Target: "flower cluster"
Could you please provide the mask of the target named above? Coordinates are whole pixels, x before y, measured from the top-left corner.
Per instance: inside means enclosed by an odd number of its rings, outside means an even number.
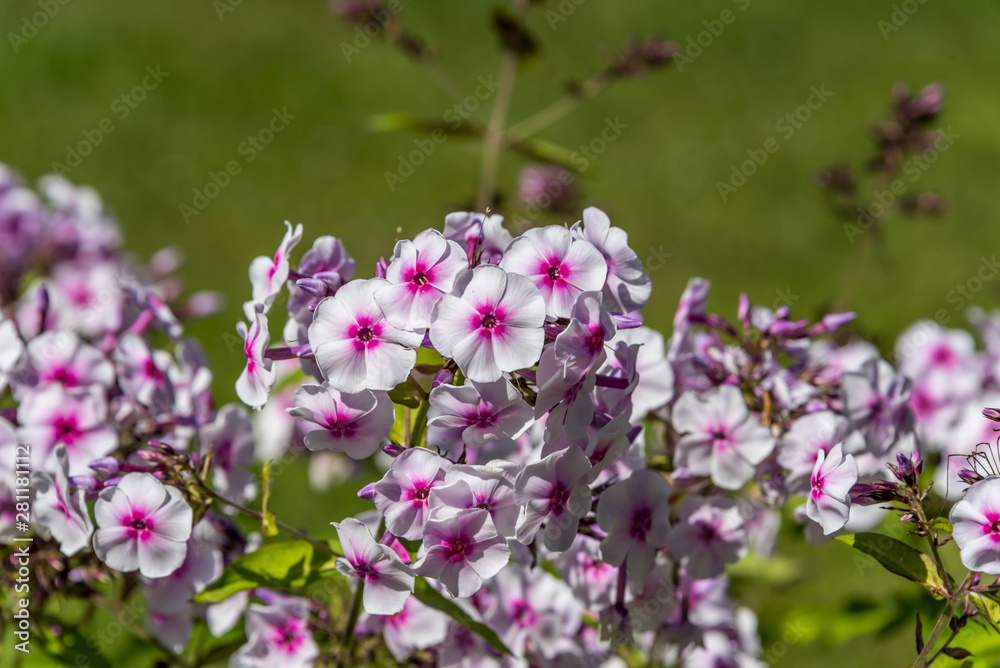
[[[82,597],[98,596],[113,573],[131,574],[146,598],[146,627],[161,644],[178,651],[186,646],[194,620],[207,618],[213,632],[221,636],[238,622],[247,598],[210,607],[193,605],[191,597],[221,575],[224,566],[248,548],[230,520],[208,508],[211,498],[207,479],[219,496],[242,502],[253,497],[254,431],[248,411],[235,403],[217,410],[210,389],[212,376],[198,342],[184,336],[183,321],[219,310],[218,294],[203,291],[182,298],[182,286],[173,274],[182,261],[176,249],[160,250],[144,268],[125,259],[117,227],[95,191],[54,176],[42,178],[38,192],[26,187],[15,173],[0,165],[0,473],[0,535],[4,542],[33,528],[36,532],[32,603],[37,611],[69,589]],[[26,503],[23,488],[32,489],[31,504]]]
[[[500,658],[487,641],[411,596],[421,577],[495,632],[515,655],[537,661],[597,661],[634,637],[657,659],[753,661],[758,649],[752,612],[736,609],[727,597],[725,569],[753,548],[767,552],[775,539],[780,507],[793,498],[806,500],[795,512],[817,537],[840,530],[852,519],[852,487],[888,476],[886,465],[914,447],[911,384],[866,343],[835,344],[832,337],[854,314],[829,314],[816,323],[791,319],[788,308],[754,307],[741,295],[736,323],[706,311],[709,282],[694,278],[682,295],[670,340],[642,324],[652,284],[623,231],[598,209],[588,207],[578,223],[533,228],[514,238],[497,215],[449,214],[442,230],[429,229],[396,244],[390,259],[378,261],[373,277],[355,278],[356,265],[336,238],[320,236],[293,271],[289,254],[302,238],[302,228],[289,225],[275,255],[251,263],[252,299],[244,305],[245,368],[236,386],[243,402],[266,411],[276,402],[303,425],[306,448],[355,460],[371,458],[386,469],[383,477],[359,491],[376,513],[336,525],[345,554],[337,567],[361,586],[364,612],[356,632],[381,635],[396,658],[432,654],[440,666],[461,665],[474,655],[490,666]],[[297,359],[310,382],[288,384],[268,402],[282,360]],[[269,322],[276,303],[288,304],[283,346],[269,347]]]

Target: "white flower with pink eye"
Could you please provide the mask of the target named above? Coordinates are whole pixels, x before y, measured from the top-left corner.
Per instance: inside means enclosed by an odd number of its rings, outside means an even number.
[[[112,364],[99,350],[83,342],[72,332],[63,330],[45,332],[28,342],[25,368],[22,372],[19,368],[17,382],[30,386],[42,385],[48,383],[57,382],[68,388],[79,387],[94,384],[109,387],[114,384],[115,374]]]
[[[108,408],[103,389],[98,386],[68,390],[58,384],[50,384],[27,393],[18,407],[17,416],[20,425],[18,432],[20,442],[32,444],[33,463],[37,468],[55,472],[57,465],[55,449],[60,444],[65,446],[68,457],[70,476],[90,474],[88,466],[91,461],[109,454],[118,447],[119,439],[114,429],[106,423]]]
[[[169,353],[161,350],[152,350],[143,338],[134,333],[127,332],[120,337],[114,356],[118,366],[118,374],[119,382],[126,395],[145,406],[164,405],[170,400],[172,392],[169,382],[168,371],[173,361]]]
[[[249,268],[249,276],[252,287],[252,301],[262,305],[265,312],[269,310],[275,299],[282,289],[289,276],[289,253],[302,238],[303,228],[300,223],[293,229],[289,222],[285,221],[287,230],[273,258],[265,256],[260,256],[251,261]]]
[[[252,312],[250,328],[242,321],[237,324],[237,331],[244,341],[243,351],[246,360],[246,364],[236,383],[236,392],[241,401],[254,408],[258,409],[267,403],[269,393],[276,380],[276,370],[272,368],[273,360],[265,358],[265,352],[270,341],[267,318],[260,310]]]
[[[386,528],[396,536],[410,540],[419,540],[429,512],[429,496],[432,489],[443,483],[447,470],[452,465],[450,461],[425,448],[414,447],[406,450],[395,458],[383,478],[372,486],[375,506],[385,518]]]
[[[14,321],[6,318],[0,313],[0,391],[4,390],[8,383],[8,376],[17,364],[24,350],[24,344],[19,335]]]
[[[838,530],[846,524],[849,517],[851,501],[850,490],[858,482],[858,466],[853,456],[843,454],[843,444],[837,444],[828,453],[823,450],[818,451],[815,465],[810,480],[810,489],[805,510],[809,518],[821,525],[826,535]]]
[[[609,307],[621,313],[626,313],[643,308],[651,295],[652,283],[650,278],[643,270],[642,262],[629,246],[627,233],[620,228],[611,226],[609,217],[602,211],[594,207],[588,207],[583,212],[582,223],[577,223],[572,229],[577,236],[590,242],[601,252],[607,264],[608,272],[603,291]]]
[[[964,498],[955,504],[949,514],[953,527],[953,537],[960,550],[961,562],[972,571],[978,571],[991,575],[1000,575],[1000,476],[989,476],[969,487]]]
[[[157,578],[169,575],[182,565],[187,554],[186,543],[191,534],[193,513],[180,491],[173,487],[164,485],[149,473],[127,473],[116,486],[102,490],[94,508],[98,528],[93,537],[94,549],[99,559],[115,570],[126,572],[139,571],[144,577]]]
[[[462,439],[468,446],[481,447],[491,440],[517,437],[532,420],[533,411],[509,381],[502,378],[491,383],[470,383],[462,387],[444,384],[434,388],[430,394],[430,409],[428,413],[428,425],[462,429]]]
[[[583,291],[602,291],[607,275],[608,268],[602,253],[588,241],[576,239],[570,229],[563,226],[554,225],[541,228],[531,229],[512,241],[499,265],[506,271],[525,276],[540,290],[544,298],[547,315],[553,318],[569,318],[576,300]]]
[[[564,375],[568,378],[579,378],[593,367],[602,365],[607,355],[606,342],[615,336],[616,328],[613,317],[602,307],[600,292],[585,292],[580,295],[572,310],[572,318],[567,326],[556,338],[554,348],[554,358],[563,365]]]
[[[769,430],[750,414],[739,388],[726,384],[700,395],[688,391],[680,397],[673,408],[672,417],[673,426],[682,435],[677,446],[677,463],[693,475],[710,475],[713,482],[721,488],[733,490],[739,488],[754,476],[756,465],[761,463],[774,449],[775,441]]]
[[[336,294],[321,301],[314,313],[314,319],[308,330],[309,342],[318,365],[329,386],[341,392],[358,393],[364,390],[390,390],[405,380],[416,361],[416,349],[422,342],[421,334],[396,328],[386,320],[373,295],[377,289],[390,285],[385,279],[355,279],[341,287]]]
[[[527,278],[490,265],[480,265],[460,276],[452,294],[442,296],[434,308],[430,329],[430,337],[436,349],[443,355],[454,359],[466,377],[475,382],[486,383],[500,380],[502,373],[533,366],[537,362],[544,343],[545,306],[540,292]]]
[[[394,406],[385,391],[372,392],[367,390],[354,394],[343,393],[324,385],[303,385],[295,391],[295,406],[288,409],[288,413],[299,420],[316,424],[321,428],[306,432],[304,439],[306,447],[314,451],[328,450],[345,453],[354,460],[364,459],[375,453],[383,439],[389,435],[395,418]]]
[[[59,444],[54,452],[58,465],[53,476],[41,471],[32,472],[31,480],[35,493],[33,508],[35,519],[39,525],[48,530],[59,544],[62,553],[71,557],[89,544],[94,526],[87,509],[84,490],[71,491],[68,476],[68,462],[65,446]]]
[[[661,475],[646,468],[634,472],[628,479],[618,482],[604,492],[598,501],[597,514],[598,526],[608,534],[601,544],[601,553],[604,561],[614,566],[626,566],[633,594],[638,595],[642,593],[646,577],[652,568],[658,550],[666,546],[670,530],[670,483]]]
[[[442,613],[421,603],[414,597],[408,597],[405,602],[402,610],[390,615],[369,615],[362,622],[364,629],[370,633],[381,634],[389,651],[400,665],[409,665],[402,663],[416,651],[435,647],[446,641],[449,618]],[[473,661],[477,661],[478,657],[472,656]]]
[[[386,270],[386,278],[390,284],[382,286],[375,291],[374,298],[388,322],[397,328],[416,331],[426,329],[430,324],[431,314],[434,306],[442,295],[451,291],[458,276],[468,268],[468,260],[464,250],[456,242],[445,239],[438,231],[432,229],[423,231],[412,240],[401,240],[396,244],[393,256]]]
[[[431,519],[424,525],[423,540],[413,570],[418,574],[439,580],[449,593],[460,598],[469,597],[479,590],[485,580],[491,578],[507,564],[510,554],[506,539],[499,534],[487,511],[478,508],[461,512],[449,518]]]
[[[518,541],[526,544],[531,542],[544,521],[546,525],[543,533],[546,549],[555,552],[563,552],[571,546],[576,536],[580,520],[591,510],[592,494],[587,482],[591,466],[587,457],[579,447],[571,445],[523,468],[515,482],[515,502],[523,508],[518,520],[516,536]]]
[[[732,499],[720,496],[707,497],[687,496],[681,503],[678,522],[669,534],[667,545],[672,556],[682,560],[682,564],[689,575],[697,579],[716,577],[724,573],[726,564],[735,563],[747,553],[747,537],[742,516],[739,508]]]
[[[319,654],[317,645],[309,629],[309,608],[305,599],[270,594],[271,603],[267,605],[254,604],[249,607],[246,616],[246,628],[247,642],[230,659],[230,668],[311,668]]]
[[[499,533],[506,538],[514,536],[519,509],[514,500],[514,480],[518,466],[512,462],[501,460],[493,460],[484,465],[453,465],[446,474],[444,483],[433,488],[429,496],[430,516],[434,518],[452,517],[465,510],[479,508],[488,511]]]
[[[255,455],[255,438],[253,424],[244,407],[233,402],[222,407],[212,422],[201,427],[199,438],[203,454],[212,454],[213,483],[216,491],[226,498],[242,503],[253,498],[256,494],[255,477],[252,472]]]
[[[362,601],[365,612],[376,615],[390,615],[401,611],[414,586],[414,576],[410,568],[404,564],[399,556],[391,547],[377,543],[365,525],[357,519],[349,518],[339,523],[334,522],[345,556],[336,560],[336,567],[342,574],[359,579],[358,586],[363,586]]]

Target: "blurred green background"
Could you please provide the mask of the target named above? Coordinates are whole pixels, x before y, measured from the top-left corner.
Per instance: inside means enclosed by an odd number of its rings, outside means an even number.
[[[953,325],[962,319],[946,296],[1000,249],[1000,227],[992,224],[995,171],[1000,156],[999,11],[994,1],[809,3],[714,0],[700,3],[576,0],[536,5],[529,19],[542,51],[518,80],[511,120],[517,122],[559,97],[566,80],[587,78],[629,37],[655,33],[686,46],[727,8],[737,16],[682,72],[669,68],[639,80],[620,82],[541,135],[572,150],[598,136],[609,117],[628,126],[581,177],[582,204],[602,206],[627,231],[639,257],[670,256],[649,266],[655,283],[647,322],[667,333],[678,296],[689,276],[700,275],[713,280],[713,308],[731,314],[740,290],[757,303],[792,300],[794,314],[814,315],[837,295],[854,249],[813,182],[814,170],[839,158],[859,162],[870,155],[870,123],[887,116],[891,84],[906,80],[916,89],[935,80],[947,86],[946,112],[940,123],[960,136],[916,185],[943,193],[949,208],[939,219],[892,221],[883,254],[869,257],[853,300],[861,328],[887,349],[906,324],[946,308]],[[226,341],[250,292],[245,270],[253,256],[273,253],[287,220],[305,225],[307,245],[321,233],[340,236],[366,276],[379,255],[389,255],[397,226],[408,237],[472,202],[479,164],[479,144],[455,138],[441,144],[413,175],[391,192],[384,178],[414,146],[417,135],[366,131],[373,114],[403,110],[439,119],[452,105],[423,67],[375,39],[347,62],[341,47],[356,36],[321,0],[109,3],[8,0],[0,4],[1,159],[33,180],[67,158],[67,150],[109,118],[115,128],[68,174],[73,181],[96,186],[120,221],[130,250],[143,258],[167,244],[181,247],[188,259],[181,273],[189,289],[219,289],[229,300],[223,313],[190,326],[212,359],[220,402],[231,400],[242,357]],[[772,648],[795,620],[813,619],[819,627],[773,662],[779,665],[902,665],[911,655],[916,589],[854,568],[849,547],[795,546],[793,563],[742,579],[737,589],[760,611],[764,648]],[[403,3],[402,25],[427,39],[464,93],[473,94],[479,77],[497,73],[498,49],[489,22],[491,3],[443,0]],[[891,603],[900,620],[879,636],[862,621],[852,630],[826,628],[821,610],[855,606],[863,614],[872,603]],[[347,490],[328,494],[329,514],[305,495],[281,495],[279,515],[316,528],[356,508],[340,504]],[[772,136],[781,149],[724,203],[715,184]],[[188,223],[179,209],[232,159],[243,171]],[[834,95],[788,140],[776,131],[775,123],[806,101],[812,86],[824,86]],[[285,107],[295,117],[250,163],[238,147]],[[126,117],[118,98],[141,83],[148,66],[168,74]],[[508,153],[502,160],[499,185],[509,197],[524,160]],[[1000,284],[988,282],[972,301],[986,307],[997,306]],[[24,25],[49,2],[58,9],[34,34]],[[794,572],[807,581],[805,588],[781,585]],[[289,490],[306,476],[299,469],[287,477]],[[561,12],[566,20],[550,26],[546,11]],[[907,21],[883,35],[894,13]]]

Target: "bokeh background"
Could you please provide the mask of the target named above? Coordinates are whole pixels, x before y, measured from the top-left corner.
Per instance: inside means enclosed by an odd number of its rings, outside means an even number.
[[[541,50],[518,78],[511,120],[521,120],[561,96],[566,81],[588,77],[631,37],[655,33],[683,47],[728,9],[737,17],[691,63],[616,84],[540,135],[572,151],[598,137],[609,117],[628,126],[578,179],[582,205],[600,205],[624,229],[655,280],[646,321],[668,334],[674,307],[688,277],[699,275],[713,280],[711,307],[730,315],[741,290],[762,305],[791,300],[794,314],[815,316],[841,292],[846,274],[858,283],[849,306],[859,312],[858,328],[888,351],[906,324],[946,309],[952,326],[964,320],[948,295],[1000,249],[1000,226],[994,225],[996,168],[1000,163],[999,9],[994,1],[966,0],[960,3],[845,0],[835,3],[748,0],[689,2],[550,0],[535,5],[529,22]],[[468,207],[474,196],[481,147],[458,136],[445,142],[392,191],[384,179],[415,146],[416,133],[369,131],[372,116],[398,110],[438,119],[453,105],[424,68],[375,38],[347,61],[342,48],[356,36],[321,0],[105,3],[53,0],[43,28],[24,30],[46,1],[6,0],[0,4],[0,159],[35,181],[107,118],[115,126],[67,176],[97,188],[120,220],[128,247],[141,259],[168,244],[181,248],[188,259],[180,273],[189,289],[216,289],[229,299],[224,311],[189,327],[211,357],[220,402],[232,400],[242,358],[230,336],[250,289],[245,270],[253,256],[273,253],[287,220],[306,225],[305,248],[322,233],[340,236],[366,275],[379,257],[390,253],[397,226],[405,236],[442,223],[445,213]],[[776,562],[746,564],[734,574],[734,590],[760,613],[763,644],[775,665],[899,665],[913,654],[913,613],[921,611],[927,628],[934,610],[917,588],[855,566],[850,548],[805,546],[791,526],[781,535],[786,555]],[[959,137],[914,186],[943,193],[949,205],[941,218],[891,221],[881,246],[859,270],[851,269],[855,249],[813,182],[816,169],[840,158],[859,163],[871,154],[870,126],[888,114],[890,88],[900,80],[916,88],[940,80],[948,91],[941,124]],[[402,25],[426,39],[461,91],[472,95],[479,80],[497,73],[499,48],[490,24],[491,2],[403,0]],[[286,520],[326,532],[329,521],[362,508],[345,487],[317,498],[305,494],[305,468],[292,470],[279,481],[278,512]],[[724,202],[716,184],[772,136],[781,148]],[[186,220],[179,209],[232,159],[243,169],[202,211]],[[789,139],[774,124],[806,101],[814,85],[833,94]],[[250,163],[238,147],[268,124],[275,107],[295,116]],[[168,74],[126,117],[118,98],[141,83],[150,66]],[[505,154],[498,184],[509,202],[524,159]],[[1000,280],[986,281],[970,302],[989,308],[1000,303]],[[547,11],[566,19],[551,24]],[[488,103],[476,115],[485,122]]]

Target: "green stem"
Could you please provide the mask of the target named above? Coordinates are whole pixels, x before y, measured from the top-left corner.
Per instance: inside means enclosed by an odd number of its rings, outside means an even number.
[[[409,447],[418,447],[426,429],[427,417],[430,404],[429,401],[422,401],[418,409],[416,417],[413,426],[410,440]]]
[[[355,642],[355,635],[354,631],[360,612],[362,605],[362,600],[364,582],[359,578],[348,620],[344,630],[342,645],[341,665],[346,667],[354,665],[353,658]]]
[[[577,90],[564,96],[526,119],[512,126],[506,134],[508,143],[513,144],[523,141],[564,117],[572,111],[582,102],[595,96],[611,83],[605,73],[601,72],[592,77],[579,86]]]
[[[263,522],[264,518],[263,513],[248,508],[218,495],[201,480],[192,469],[188,468],[201,489],[215,500],[257,520]],[[274,521],[276,526],[297,537],[310,543],[314,546],[331,555],[337,557],[343,556],[325,543],[312,537],[305,533],[286,524],[275,517]]]
[[[926,668],[933,660],[932,655],[934,647],[944,631],[962,599],[966,589],[972,578],[973,573],[969,572],[959,587],[949,598],[943,610],[917,658],[914,664],[914,668]]]
[[[485,131],[480,176],[476,199],[476,211],[484,212],[491,202],[496,183],[500,154],[505,142],[505,135],[504,131],[512,102],[517,75],[519,54],[511,49],[505,49],[501,58],[499,78],[500,85],[487,127]],[[529,0],[514,0],[514,12],[516,17],[522,20],[527,10]]]

